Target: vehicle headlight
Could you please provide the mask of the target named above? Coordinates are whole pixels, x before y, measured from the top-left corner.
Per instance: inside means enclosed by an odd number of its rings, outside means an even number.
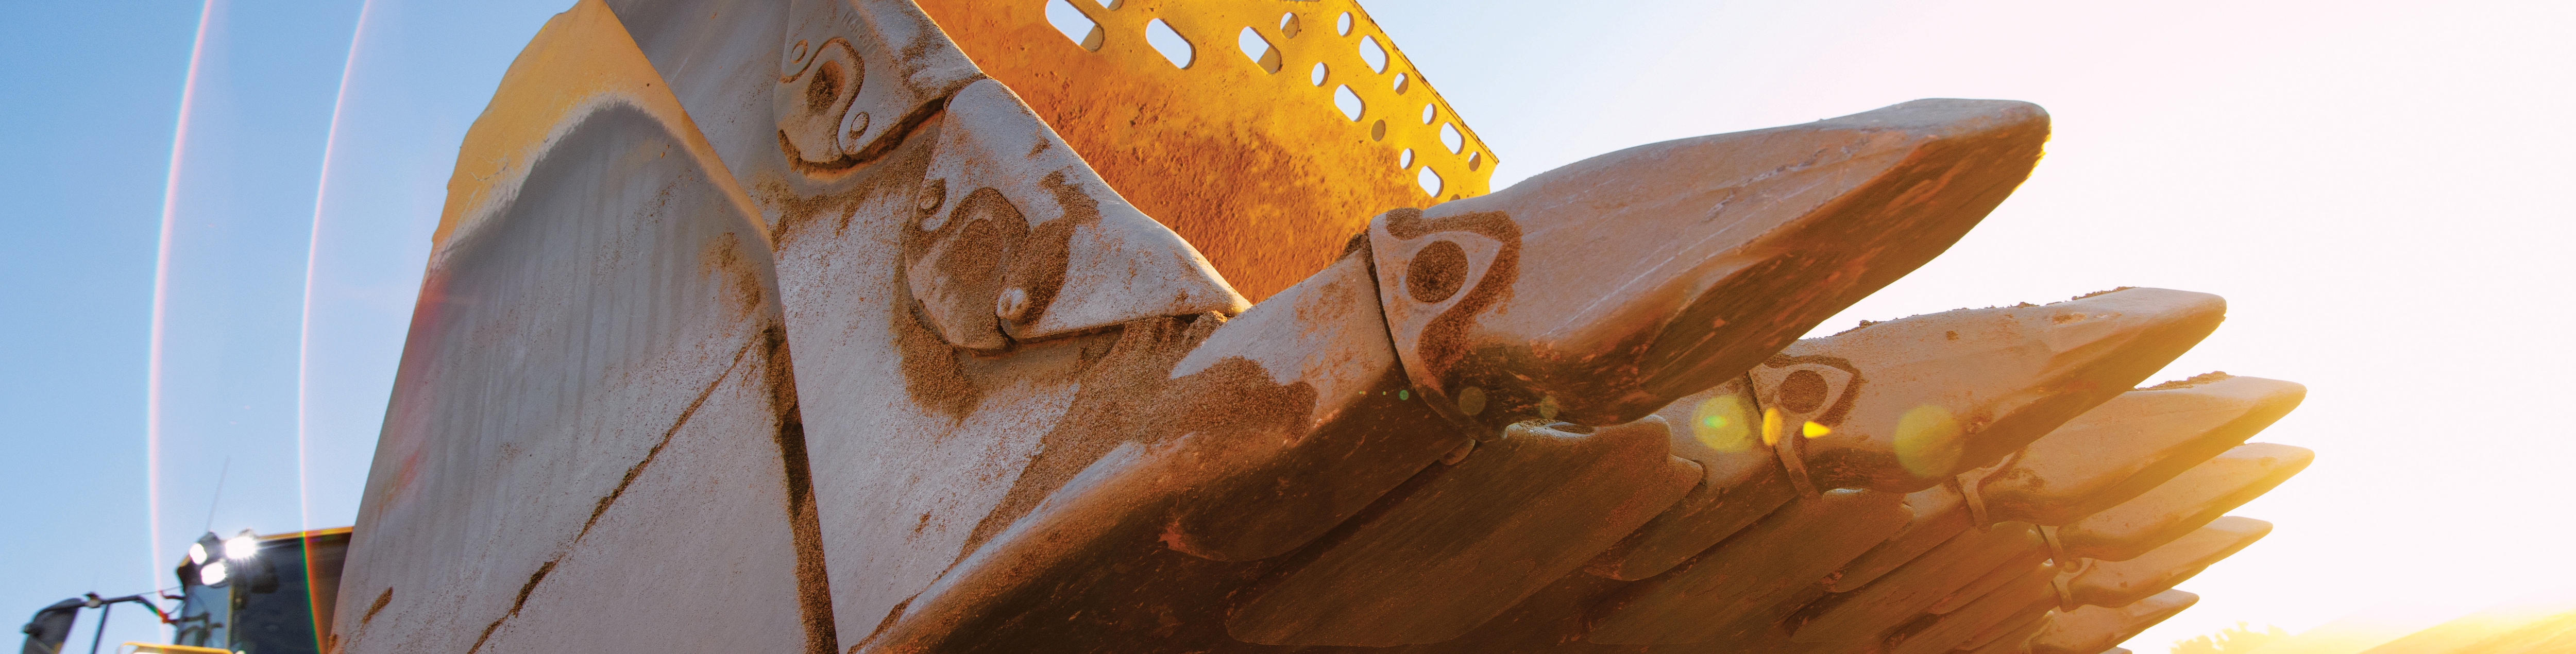
[[[187,553],[188,560],[191,564],[198,565],[202,565],[206,563],[209,555],[202,543],[191,543]]]
[[[228,577],[228,564],[224,561],[218,560],[205,563],[199,567],[198,572],[200,584],[208,586],[215,586],[224,583]]]
[[[247,532],[224,541],[223,546],[224,553],[227,558],[238,560],[252,558],[256,553],[258,544],[255,538]]]

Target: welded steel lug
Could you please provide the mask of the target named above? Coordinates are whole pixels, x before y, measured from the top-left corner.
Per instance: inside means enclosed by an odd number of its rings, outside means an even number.
[[[2046,525],[2062,525],[2129,500],[2238,445],[2292,410],[2304,396],[2304,386],[2290,382],[2214,373],[2124,393],[2060,427],[1992,469],[1963,478],[1962,483],[1974,484],[1986,513],[1997,520],[2017,520]]]
[[[1173,366],[1244,304],[1189,245],[1122,201],[1044,124],[995,82],[977,81],[958,89],[882,157],[842,171],[787,167],[768,132],[734,136],[760,140],[749,153],[760,204],[769,215],[799,388],[814,389],[800,403],[839,632],[870,634],[895,610],[932,604],[913,598],[938,579],[969,576],[960,559],[1008,539],[1011,527],[1107,453],[1140,437],[1132,427],[1148,417]],[[1372,289],[1361,282],[1362,333],[1387,346]],[[1267,408],[1258,395],[1215,396]],[[1296,490],[1339,492],[1346,487],[1300,486]]]
[[[892,148],[908,132],[941,108],[942,101],[983,75],[972,63],[940,34],[937,26],[912,3],[834,0],[794,0],[779,43],[780,65],[770,96],[778,150],[800,166],[835,172],[874,160]]]
[[[1534,177],[1494,194],[1379,215],[1367,229],[1391,332],[1409,378],[1447,416],[1490,438],[1511,422],[1535,418],[1599,425],[1625,423],[1744,372],[1830,315],[1936,256],[1969,229],[2026,177],[2047,134],[2047,117],[2034,105],[2009,101],[1920,100],[1860,114],[1795,126],[1664,142],[1611,153]]]
[[[1250,305],[1223,282],[1193,247],[1122,200],[1009,90],[989,79],[969,84],[948,101],[921,190],[913,197],[919,217],[900,227],[904,278],[925,322],[952,346],[988,351],[1150,317],[1241,312]]]

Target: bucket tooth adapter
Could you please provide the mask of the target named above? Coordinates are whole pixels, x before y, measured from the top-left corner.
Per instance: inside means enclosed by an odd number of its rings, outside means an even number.
[[[2057,302],[1927,314],[1799,341],[1824,321],[1944,253],[2028,178],[2049,135],[2049,114],[2028,102],[1928,98],[1818,122],[1645,144],[1490,189],[1496,156],[1351,0],[922,1],[675,2],[582,0],[547,24],[513,64],[461,147],[329,633],[342,652],[801,651],[810,654],[1021,652],[1280,652],[1307,647],[1413,647],[1416,653],[1654,646],[1680,651],[1939,652],[2106,646],[2189,603],[2169,588],[2261,535],[2228,511],[2303,468],[2305,449],[2243,442],[2298,404],[2297,384],[2222,375],[2135,389],[2217,327],[2226,305],[2215,295],[2138,287]]]

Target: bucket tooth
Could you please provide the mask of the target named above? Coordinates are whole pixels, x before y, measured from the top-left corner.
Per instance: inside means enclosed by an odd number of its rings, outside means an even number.
[[[1811,499],[1802,498],[1745,529],[1724,544],[1673,570],[1628,586],[1603,604],[1588,639],[1592,643],[1639,645],[1707,642],[1721,638],[1737,617],[1770,607],[1901,528],[1909,518],[1896,495],[1858,490],[1836,490]]]
[[[1885,649],[1888,654],[1940,654],[1951,651],[1988,629],[2043,614],[2056,603],[2055,591],[2050,582],[2056,571],[2050,566],[2035,566],[1999,588],[1947,614],[1927,614],[1900,628],[1892,636],[1898,639],[1893,646]]]
[[[2069,555],[2119,562],[2139,556],[2207,525],[2228,511],[2263,494],[2305,468],[2313,459],[2313,453],[2305,448],[2265,443],[2250,443],[2232,449],[2131,500],[2058,528],[2058,536]]]
[[[2067,586],[2070,600],[2080,605],[2122,607],[2167,590],[2267,535],[2271,529],[2270,522],[2227,515],[2183,537],[2127,561],[2090,563],[2060,582]]]
[[[1471,442],[1438,418],[1406,384],[1386,338],[1364,256],[1350,256],[1220,327],[1172,369],[1157,411],[1142,437],[1150,441],[1185,437],[1195,458],[1185,474],[1166,483],[1174,497],[1164,541],[1173,549],[1218,561],[1252,561],[1283,555],[1325,534],[1437,460]]]
[[[1973,636],[1956,651],[1965,651],[1969,654],[2022,654],[2022,646],[2032,635],[2045,628],[2054,619],[2055,613],[2043,610],[2036,614],[2016,621],[2008,620]],[[2097,654],[2128,654],[2125,650],[2118,652],[2102,652]]]
[[[2017,520],[2046,525],[2062,525],[2127,501],[2240,444],[2295,408],[2304,396],[2304,387],[2292,382],[2222,375],[2188,386],[2128,391],[2065,424],[1975,481],[1989,516],[1999,520]]]
[[[1674,455],[1699,463],[1704,479],[1681,499],[1586,566],[1592,574],[1633,582],[1658,575],[1729,537],[1798,497],[1798,493],[1771,451],[1743,444],[1761,423],[1749,378],[1738,377],[1710,390],[1676,401],[1656,414],[1680,428],[1674,430],[1671,441]]]
[[[1511,422],[1536,418],[1599,425],[1625,423],[1746,371],[1825,318],[1930,260],[1971,228],[2027,176],[2047,135],[2047,116],[2033,104],[2006,101],[1919,100],[1860,114],[1801,125],[1664,142],[1606,154],[1536,176],[1494,194],[1382,214],[1368,228],[1391,332],[1409,378],[1449,417],[1489,437]]]
[[[2005,523],[1988,530],[1965,530],[1909,563],[1855,591],[1828,598],[1807,608],[1812,617],[1793,630],[1795,642],[1854,642],[1866,640],[1929,610],[1943,599],[2007,563],[2037,553],[2044,559],[2048,550],[2039,532],[2029,524]]]
[[[2215,295],[2139,287],[2046,305],[1951,311],[1874,324],[1828,338],[1800,341],[1754,368],[1751,374],[1763,407],[1779,411],[1780,441],[1794,442],[1815,488],[1864,487],[1895,492],[1918,491],[1973,468],[1989,465],[2137,384],[2209,334],[2223,318],[2225,302]]]
[[[1946,615],[1953,612],[2018,578],[2035,565],[2049,564],[2049,551],[2044,547],[2024,550],[2019,557],[2007,560],[1974,581],[1953,591],[1925,609],[1926,613]]]
[[[1826,590],[1835,593],[1851,592],[1904,565],[1970,527],[1971,519],[1964,506],[1964,499],[1957,490],[1945,485],[1907,494],[1905,503],[1913,517],[1902,531],[1846,565],[1825,583]]]
[[[2198,595],[2178,590],[2168,590],[2126,606],[2116,608],[2088,606],[2058,614],[2047,627],[2030,637],[2027,650],[2032,654],[2097,654],[2119,649],[2114,646],[2192,606],[2198,599]]]
[[[1614,578],[1639,579],[1659,573],[1722,539],[1795,493],[1853,486],[1900,493],[1922,490],[2031,442],[2152,374],[2213,330],[2223,316],[2224,301],[2213,295],[2158,289],[2127,289],[2054,304],[1951,311],[1877,323],[1830,337],[1800,340],[1738,379],[1667,405],[1660,414],[1688,427],[1688,438],[1677,432],[1675,451],[1709,470],[1709,482],[1619,546],[1592,568]]]
[[[1700,480],[1698,465],[1667,455],[1668,429],[1662,419],[1651,416],[1633,423],[1600,428],[1515,425],[1501,439],[1477,445],[1466,459],[1429,471],[1399,501],[1333,543],[1313,561],[1296,565],[1232,615],[1227,632],[1246,642],[1279,645],[1384,646],[1431,643],[1457,638],[1566,574],[1663,509]]]

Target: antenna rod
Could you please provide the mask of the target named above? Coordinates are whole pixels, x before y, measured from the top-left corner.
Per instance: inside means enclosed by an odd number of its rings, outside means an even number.
[[[218,482],[213,492],[205,527],[204,531],[210,534],[213,519],[220,502],[220,497],[228,472],[230,456],[227,455],[219,471]]]

